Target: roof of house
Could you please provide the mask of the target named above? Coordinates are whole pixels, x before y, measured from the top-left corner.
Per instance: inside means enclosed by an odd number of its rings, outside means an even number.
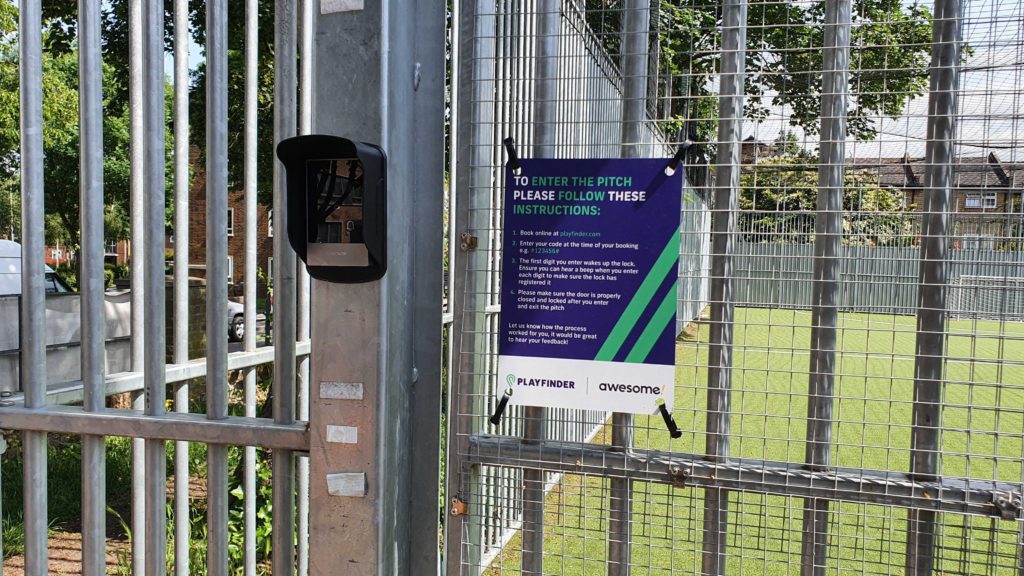
[[[1012,189],[1019,194],[1024,188],[1024,163],[1001,162],[993,152],[986,157],[957,157],[954,166],[954,184],[957,189]],[[888,158],[853,158],[848,165],[856,169],[879,172],[879,185],[898,187],[919,187],[923,185],[927,164],[924,158],[906,158],[892,157]]]

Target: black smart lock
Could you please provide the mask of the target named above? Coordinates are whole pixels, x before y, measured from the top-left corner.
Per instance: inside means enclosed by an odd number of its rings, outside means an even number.
[[[286,168],[289,241],[296,253],[306,264],[311,276],[319,280],[340,283],[366,282],[380,279],[386,273],[387,218],[386,155],[379,146],[328,135],[303,135],[281,141],[277,147],[277,155]]]

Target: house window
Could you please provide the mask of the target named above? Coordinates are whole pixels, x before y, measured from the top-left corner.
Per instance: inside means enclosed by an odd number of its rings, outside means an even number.
[[[234,208],[228,208],[227,227],[227,236],[233,236],[234,228]]]
[[[267,213],[268,223],[268,237],[273,238],[273,210],[269,209]]]
[[[342,243],[342,222],[326,222],[320,224],[318,228],[317,241],[324,243]]]
[[[234,283],[233,277],[234,265],[234,261],[233,256],[228,255],[227,258],[227,281],[229,285]]]
[[[110,241],[106,242],[105,248],[106,254],[117,255],[117,242],[115,239]]]
[[[993,209],[997,207],[997,196],[995,192],[988,192],[984,193],[979,193],[967,194],[965,201],[964,207],[970,209]]]
[[[268,257],[267,266],[267,270],[266,277],[268,285],[271,285],[273,282],[273,270],[274,258],[272,257]]]
[[[995,237],[990,235],[980,234],[968,234],[963,237],[961,248],[965,250],[995,250]]]

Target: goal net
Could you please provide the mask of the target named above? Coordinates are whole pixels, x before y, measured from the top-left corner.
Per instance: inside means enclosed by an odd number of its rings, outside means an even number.
[[[1024,321],[1024,277],[980,276],[962,275],[953,282],[950,306],[953,319],[988,319],[995,320]]]

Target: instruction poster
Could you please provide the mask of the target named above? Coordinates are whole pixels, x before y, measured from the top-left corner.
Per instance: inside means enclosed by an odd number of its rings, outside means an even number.
[[[669,411],[673,405],[680,217],[683,188],[682,170],[666,171],[667,159],[523,159],[518,174],[506,167],[500,331],[498,373],[500,381],[498,396],[510,391],[509,404],[602,410],[644,414],[658,413],[658,403],[663,401]]]

